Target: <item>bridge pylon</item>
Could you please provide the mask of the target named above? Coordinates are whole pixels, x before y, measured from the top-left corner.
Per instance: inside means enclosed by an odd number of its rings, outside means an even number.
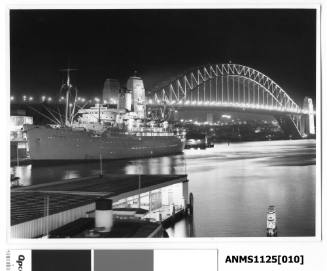
[[[305,113],[305,115],[302,115],[301,124],[301,133],[307,136],[307,137],[311,137],[315,135],[315,115],[314,111],[313,102],[311,98],[307,97],[304,98],[303,106],[303,110]]]

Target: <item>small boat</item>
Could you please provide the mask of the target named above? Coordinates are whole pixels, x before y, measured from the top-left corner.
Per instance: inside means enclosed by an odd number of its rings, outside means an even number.
[[[13,174],[11,174],[10,183],[11,181],[11,188],[16,187],[22,186],[21,185],[19,181],[21,179]]]

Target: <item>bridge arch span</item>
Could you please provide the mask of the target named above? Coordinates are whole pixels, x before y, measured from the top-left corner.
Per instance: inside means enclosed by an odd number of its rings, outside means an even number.
[[[265,108],[293,113],[300,112],[301,109],[294,101],[279,85],[266,75],[257,70],[243,65],[227,63],[229,64],[223,64],[207,65],[199,67],[172,80],[168,83],[151,91],[151,96],[150,103],[182,104],[186,106],[189,105],[202,104],[213,105],[213,104],[255,108]]]
[[[227,63],[223,64],[206,65],[199,67],[187,72],[152,90],[148,102],[149,106],[180,107],[186,108],[197,106],[212,108],[219,107],[231,109],[232,108],[260,112],[264,111],[275,116],[283,130],[287,132],[292,138],[299,138],[309,136],[312,132],[307,132],[307,118],[310,114],[311,126],[313,125],[312,117],[314,113],[304,109],[297,105],[295,101],[287,94],[285,90],[269,77],[257,70],[250,67],[238,64]]]

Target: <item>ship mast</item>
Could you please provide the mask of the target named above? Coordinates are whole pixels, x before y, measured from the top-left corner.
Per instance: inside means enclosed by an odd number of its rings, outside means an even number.
[[[77,89],[73,87],[71,83],[70,72],[76,70],[76,69],[67,68],[65,69],[60,70],[66,72],[67,72],[66,81],[61,87],[61,90],[65,89],[66,90],[65,99],[65,124],[66,126],[70,126],[72,121],[72,117],[75,109],[76,98],[77,94]],[[73,97],[72,96],[72,90],[75,90],[75,97]],[[70,100],[73,98],[73,102],[71,106],[70,104]]]
[[[65,125],[69,125],[69,120],[70,116],[68,115],[70,115],[69,108],[69,101],[71,85],[70,82],[70,70],[68,67],[67,72],[66,86],[68,87],[68,88],[66,92],[66,103],[65,108],[66,106],[65,111]]]

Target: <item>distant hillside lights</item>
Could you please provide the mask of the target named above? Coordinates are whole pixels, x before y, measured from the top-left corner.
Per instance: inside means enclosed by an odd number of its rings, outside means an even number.
[[[20,103],[18,102],[29,103],[35,103],[38,101],[36,100],[35,100],[34,96],[24,95],[21,96],[21,100],[17,99],[14,95],[10,96],[10,100],[11,102],[15,102]],[[40,97],[40,102],[52,102],[52,97],[43,95],[43,96]]]
[[[43,103],[47,102],[49,103],[58,101],[60,103],[65,103],[66,100],[64,96],[59,97],[58,100],[56,97],[55,100],[52,96],[44,95],[40,96],[39,99],[38,99],[33,96],[26,95],[22,95],[20,99],[13,95],[10,96],[10,101],[14,103],[21,103],[19,102],[28,103],[36,103],[40,102]],[[90,103],[96,99],[98,99],[99,103],[100,102],[102,101],[100,99],[96,97],[92,99],[87,100],[86,98],[82,97],[77,97],[76,100],[77,103],[83,103],[88,102]],[[106,103],[107,105],[107,101],[103,101],[105,105]]]

